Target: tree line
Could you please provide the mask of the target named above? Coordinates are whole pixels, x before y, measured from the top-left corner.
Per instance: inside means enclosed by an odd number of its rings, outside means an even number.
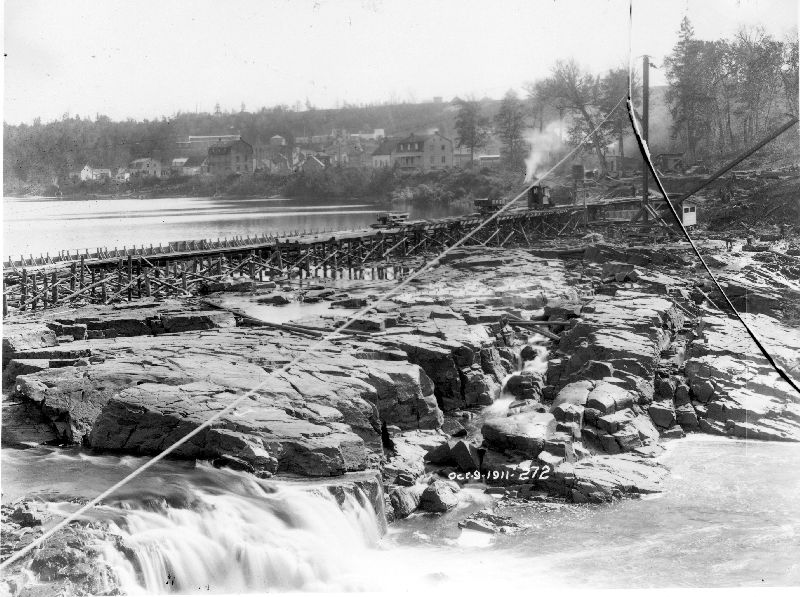
[[[469,149],[471,153],[484,146],[492,133],[497,136],[501,144],[501,162],[508,170],[525,172],[524,161],[530,150],[526,137],[530,132],[541,132],[546,125],[555,120],[568,121],[566,141],[574,146],[586,135],[590,135],[588,147],[595,153],[604,170],[606,147],[614,140],[621,140],[627,131],[628,124],[624,103],[619,103],[628,91],[628,72],[622,68],[612,69],[601,75],[595,75],[581,68],[574,59],[555,62],[549,77],[525,84],[526,97],[522,98],[513,90],[509,90],[503,98],[493,118],[482,115],[480,103],[473,100],[460,100],[455,123],[458,145]],[[604,115],[610,113],[611,117],[603,123]],[[638,85],[634,90],[638,95]]]
[[[798,44],[796,36],[779,41],[760,28],[743,28],[731,39],[708,41],[697,39],[688,18],[683,18],[676,45],[663,62],[668,85],[665,97],[670,116],[671,147],[654,147],[660,150],[681,148],[691,165],[704,158],[717,159],[748,146],[798,112]],[[458,144],[473,153],[485,145],[492,132],[502,143],[502,163],[511,170],[524,170],[524,159],[530,150],[526,142],[526,131],[542,129],[547,121],[567,119],[567,143],[573,147],[588,136],[584,151],[593,153],[601,171],[606,174],[606,156],[609,146],[617,141],[620,153],[624,158],[624,140],[631,130],[624,100],[628,93],[629,77],[628,68],[616,68],[599,75],[586,71],[573,58],[554,63],[548,77],[525,84],[527,97],[521,98],[512,90],[507,92],[493,118],[482,113],[479,101],[461,100],[455,123]],[[641,101],[641,85],[634,71],[630,85],[634,104],[638,107]]]
[[[451,104],[430,102],[417,104],[346,106],[336,109],[317,109],[309,105],[302,111],[296,111],[282,105],[250,112],[244,110],[232,113],[216,109],[211,113],[180,113],[168,118],[138,121],[132,119],[113,121],[105,115],[86,116],[66,114],[59,120],[45,123],[38,119],[30,124],[11,125],[4,122],[4,142],[3,163],[5,186],[14,183],[51,183],[81,169],[85,164],[112,169],[125,166],[138,157],[151,157],[165,161],[177,156],[176,142],[189,135],[240,134],[251,144],[267,143],[274,134],[282,135],[291,146],[296,136],[329,135],[333,129],[344,129],[350,132],[371,131],[376,128],[409,133],[421,130],[438,129],[444,132],[452,131]]]
[[[605,174],[607,149],[616,142],[624,157],[624,140],[631,132],[624,103],[618,101],[628,93],[628,70],[622,66],[597,75],[581,67],[573,58],[556,62],[547,77],[524,84],[524,98],[511,89],[500,101],[470,98],[441,103],[351,106],[322,111],[308,104],[302,112],[281,105],[248,113],[242,105],[240,112],[182,113],[158,120],[114,121],[100,114],[93,119],[67,114],[55,122],[12,125],[4,124],[4,181],[22,189],[26,183],[52,183],[89,164],[96,167],[118,168],[141,156],[168,160],[175,156],[177,139],[190,135],[240,134],[251,143],[265,142],[277,133],[293,144],[295,135],[309,136],[343,128],[352,132],[382,128],[393,134],[437,129],[454,138],[458,146],[469,150],[472,156],[495,139],[500,142],[502,166],[510,172],[524,171],[524,161],[530,150],[528,138],[556,121],[566,130],[565,146],[573,146],[589,134],[584,150],[592,154]],[[684,150],[689,164],[705,158],[720,158],[750,145],[798,110],[798,46],[796,37],[778,40],[758,28],[744,28],[731,38],[711,41],[697,39],[688,18],[682,20],[676,45],[662,64],[668,83],[665,97],[670,115],[671,148]],[[635,76],[632,87],[635,105],[640,104],[641,88]]]
[[[664,62],[668,81],[667,99],[672,117],[672,136],[680,140],[691,162],[706,157],[725,155],[750,145],[793,115],[798,115],[798,45],[796,36],[779,41],[760,28],[741,28],[733,38],[711,41],[697,39],[689,18],[684,18],[680,27],[678,43]]]

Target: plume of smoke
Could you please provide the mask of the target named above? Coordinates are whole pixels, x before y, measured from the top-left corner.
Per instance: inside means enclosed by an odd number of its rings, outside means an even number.
[[[540,132],[531,128],[525,131],[525,139],[531,148],[529,155],[525,158],[526,170],[526,176],[525,181],[529,182],[535,177],[542,167],[548,164],[553,158],[556,152],[560,151],[564,144],[561,138],[561,124],[557,121],[552,121]]]

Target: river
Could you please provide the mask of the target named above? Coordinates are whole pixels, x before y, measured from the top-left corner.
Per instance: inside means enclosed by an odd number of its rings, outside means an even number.
[[[365,591],[438,589],[519,588],[550,586],[625,588],[683,586],[709,587],[797,585],[800,581],[800,510],[796,505],[800,482],[795,472],[800,461],[800,445],[693,436],[669,442],[661,459],[672,471],[660,496],[641,500],[628,500],[610,505],[549,507],[532,504],[504,509],[505,513],[531,526],[517,535],[490,535],[457,529],[456,522],[475,510],[493,503],[480,484],[464,490],[460,507],[444,516],[417,514],[393,525],[381,539],[372,509],[350,500],[340,509],[333,500],[284,482],[257,480],[243,473],[177,462],[162,462],[132,482],[93,516],[110,521],[115,532],[123,536],[135,555],[125,555],[108,544],[105,557],[122,579],[126,592],[246,592],[262,590]],[[94,495],[143,462],[141,458],[91,455],[75,450],[38,447],[29,450],[3,449],[4,502],[26,494],[46,500],[54,511],[65,513],[77,507],[67,498]]]
[[[525,591],[550,585],[593,588],[689,586],[800,585],[800,479],[795,475],[800,461],[800,445],[736,440],[696,435],[670,442],[661,460],[672,469],[660,496],[599,506],[546,506],[530,504],[506,508],[501,512],[530,527],[515,535],[491,535],[459,530],[456,523],[476,510],[494,504],[479,484],[465,488],[459,508],[440,517],[419,513],[392,525],[382,538],[372,509],[350,499],[341,509],[335,501],[294,484],[257,480],[239,472],[215,469],[203,463],[161,462],[135,480],[92,515],[107,522],[132,550],[123,554],[109,542],[103,555],[117,573],[126,592],[251,592],[263,590],[302,590],[315,591],[513,588]],[[202,198],[63,200],[6,199],[4,205],[4,254],[33,253],[99,246],[116,246],[309,229],[342,229],[368,226],[385,207],[354,200],[324,202],[273,197],[234,199]],[[64,514],[77,508],[71,497],[92,498],[145,461],[141,458],[100,455],[40,446],[26,450],[2,449],[3,504],[23,496],[44,499],[52,510]],[[463,213],[469,206],[410,207],[411,218],[430,218]]]
[[[188,197],[138,199],[130,198],[74,199],[34,198],[3,198],[3,258],[53,253],[63,250],[127,247],[181,241],[279,233],[308,230],[343,230],[366,227],[375,222],[377,213],[389,210],[409,211],[411,219],[431,219],[470,212],[472,207],[466,204],[379,204],[359,199],[291,199],[277,196],[266,198],[251,197],[235,198]]]

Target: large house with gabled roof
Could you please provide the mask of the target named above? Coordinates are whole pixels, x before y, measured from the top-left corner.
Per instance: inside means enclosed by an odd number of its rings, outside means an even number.
[[[428,171],[449,168],[453,166],[453,141],[445,137],[437,131],[431,134],[418,134],[414,133],[397,141],[396,146],[392,153],[392,165],[402,170],[417,171]]]

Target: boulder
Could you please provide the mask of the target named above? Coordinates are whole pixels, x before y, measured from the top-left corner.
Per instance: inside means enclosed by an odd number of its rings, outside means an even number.
[[[699,424],[697,414],[694,408],[691,404],[683,404],[675,409],[676,420],[677,424],[684,428],[692,429],[696,429]]]
[[[456,507],[459,501],[458,492],[454,485],[445,481],[435,480],[423,490],[419,503],[419,508],[424,511],[438,513],[446,512]]]
[[[505,390],[517,397],[529,400],[540,400],[542,396],[542,390],[544,383],[542,376],[538,373],[530,371],[525,371],[520,373],[513,375],[507,380]]]
[[[634,417],[634,414],[629,408],[612,414],[599,416],[594,424],[600,429],[612,435],[628,424]]]
[[[562,404],[567,403],[583,407],[587,405],[588,397],[594,386],[593,382],[587,380],[585,381],[579,381],[568,384],[559,391],[553,403],[554,408]]]
[[[638,432],[640,438],[645,445],[650,444],[657,441],[659,437],[659,433],[652,421],[646,414],[637,414],[634,418],[627,423],[627,426],[632,427]]]
[[[381,417],[387,424],[396,425],[402,429],[438,429],[444,421],[443,414],[437,405],[432,381],[419,366],[405,362],[387,361],[367,361],[367,382],[378,391],[377,407]]]
[[[674,403],[676,407],[682,406],[690,403],[691,399],[689,386],[683,381],[679,381],[676,386],[674,396]]]
[[[473,444],[460,439],[450,449],[450,457],[462,472],[471,472],[480,470],[481,464],[481,457],[477,447]]]
[[[702,403],[707,403],[713,396],[715,392],[714,384],[710,380],[704,379],[698,379],[691,384],[691,395],[697,400]]]
[[[623,426],[612,434],[616,440],[622,452],[628,452],[642,446],[642,440],[638,430],[635,426],[628,423]]]
[[[675,394],[677,386],[677,381],[673,378],[666,378],[656,377],[655,384],[655,393],[658,399],[663,400],[672,400]]]
[[[453,457],[452,459],[451,449],[455,444],[455,442],[449,441],[445,441],[429,450],[424,457],[425,461],[437,465],[444,465],[453,463]]]
[[[685,436],[683,429],[679,425],[675,425],[667,429],[662,431],[660,436],[666,439],[679,439]]]
[[[451,437],[463,437],[467,435],[467,430],[460,422],[455,419],[451,418],[445,418],[444,422],[441,427],[442,432],[446,434]]]
[[[493,377],[484,373],[480,365],[475,364],[468,368],[464,368],[460,369],[461,382],[464,401],[466,406],[487,406],[492,404],[500,392],[500,386]]]
[[[7,366],[8,362],[18,354],[41,348],[57,346],[56,333],[45,325],[40,323],[20,323],[18,324],[7,324],[3,325],[2,353],[3,369]]]
[[[585,411],[584,407],[568,403],[563,403],[551,408],[551,412],[556,420],[559,422],[568,423],[577,423],[579,427],[582,426]]]
[[[277,305],[282,305],[289,304],[292,300],[292,296],[287,293],[276,292],[257,298],[256,302],[260,304]]]
[[[545,441],[552,438],[555,431],[556,421],[553,415],[549,413],[528,412],[515,415],[490,419],[485,422],[481,430],[486,445],[492,449],[518,451],[530,458],[534,458],[542,451]]]
[[[666,429],[672,427],[675,422],[675,410],[672,401],[662,401],[660,402],[653,402],[648,408],[648,413],[655,424],[659,427]]]
[[[460,528],[493,534],[497,533],[512,534],[527,527],[514,521],[509,517],[494,514],[491,510],[485,509],[477,512],[473,514],[466,519],[457,523]]]
[[[632,405],[633,401],[633,397],[629,391],[617,385],[603,381],[599,381],[588,395],[586,403],[586,407],[595,409],[604,414],[612,413],[619,409],[626,408]]]
[[[393,509],[395,518],[400,519],[406,518],[416,510],[420,504],[422,492],[416,487],[393,487],[389,492],[389,499]]]

